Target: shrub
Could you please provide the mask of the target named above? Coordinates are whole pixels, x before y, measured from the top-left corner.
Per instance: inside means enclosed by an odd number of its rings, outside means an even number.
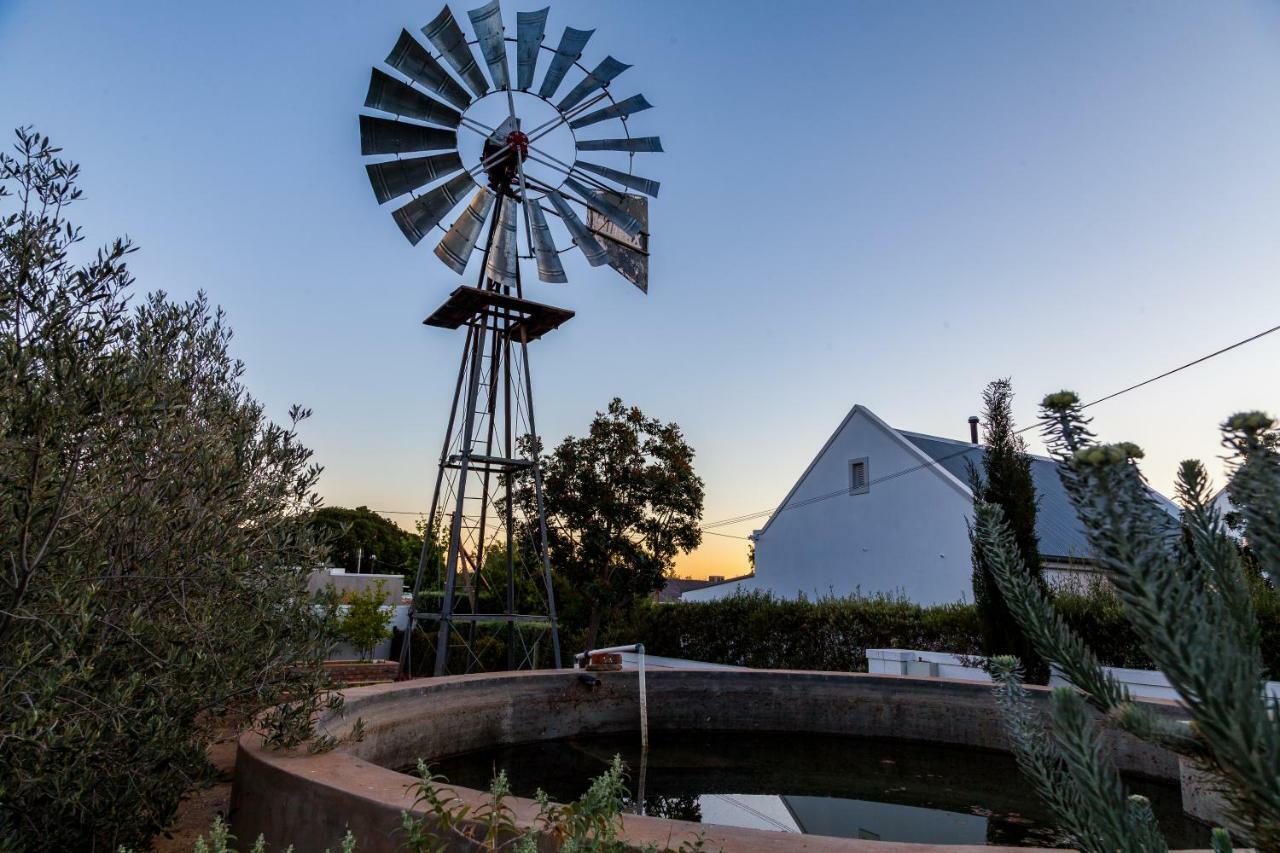
[[[616,755],[610,766],[577,801],[564,805],[551,803],[545,792],[537,792],[538,811],[533,828],[521,828],[509,803],[510,788],[504,771],[491,784],[487,801],[473,808],[460,800],[444,778],[433,773],[425,762],[419,760],[416,805],[426,809],[421,817],[407,811],[402,814],[402,832],[405,838],[404,847],[410,853],[459,849],[535,853],[539,850],[590,851],[597,853],[621,853],[635,849],[622,838],[622,810],[627,792],[625,766]],[[681,841],[678,847],[647,845],[640,849],[646,853],[656,853],[660,850],[678,853],[697,853],[705,848],[700,834]]]
[[[866,671],[866,648],[901,648],[980,655],[983,638],[980,618],[973,605],[959,603],[926,607],[887,597],[832,597],[813,600],[783,600],[761,591],[708,602],[645,603],[635,608],[603,639],[603,645],[644,642],[647,653],[749,667],[841,671]],[[1066,623],[1093,648],[1103,666],[1151,668],[1152,662],[1115,593],[1100,584],[1084,592],[1058,592],[1052,601]],[[1274,672],[1280,661],[1280,606],[1274,593],[1256,598],[1263,659]],[[565,637],[566,650],[582,649],[581,635]]]
[[[391,636],[388,613],[384,608],[386,596],[386,581],[379,579],[374,586],[348,593],[343,599],[348,608],[340,623],[339,630],[340,636],[355,648],[361,660],[368,660],[377,644]]]
[[[508,670],[508,645],[506,641],[506,623],[492,622],[456,623],[446,668],[449,673],[494,672]],[[514,642],[516,668],[545,668],[551,666],[551,650],[549,623],[531,622],[516,622]],[[424,622],[415,626],[411,634],[411,675],[418,677],[433,675],[437,640],[436,623]],[[470,651],[457,637],[457,631],[472,632]]]
[[[306,595],[306,575],[318,552],[301,519],[314,505],[312,492],[318,473],[294,428],[308,413],[295,407],[286,427],[271,422],[241,384],[242,366],[228,354],[229,328],[202,296],[184,305],[157,293],[128,307],[132,279],[125,262],[134,247],[119,239],[80,266],[72,260],[81,235],[64,214],[78,200],[77,169],[40,135],[19,129],[17,155],[0,158],[0,356],[0,676],[0,850],[102,850],[144,845],[170,822],[183,792],[210,775],[205,746],[219,717],[287,702],[265,720],[277,742],[294,742],[308,735],[310,720],[324,698],[321,663],[332,641],[331,626]]]
[[[782,600],[764,592],[737,595],[711,602],[649,603],[634,610],[628,620],[616,626],[604,644],[643,641],[647,653],[758,668],[866,671],[866,648],[892,647],[944,651],[974,656],[980,652],[981,628],[973,605],[959,604],[925,607],[889,597],[831,597],[819,599]]]

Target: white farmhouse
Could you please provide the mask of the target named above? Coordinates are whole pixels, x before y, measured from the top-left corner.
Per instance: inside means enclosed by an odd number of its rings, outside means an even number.
[[[708,601],[741,591],[765,590],[783,598],[882,593],[900,595],[923,605],[972,600],[971,553],[967,524],[972,515],[972,494],[968,484],[968,463],[981,467],[983,448],[977,444],[976,419],[971,419],[971,443],[894,429],[864,406],[855,405],[763,527],[754,534],[756,575],[683,593],[683,601]],[[1086,537],[1050,458],[1032,456],[1032,471],[1038,496],[1037,535],[1047,578],[1056,583],[1092,572]],[[1174,513],[1177,508],[1165,498],[1159,498]]]

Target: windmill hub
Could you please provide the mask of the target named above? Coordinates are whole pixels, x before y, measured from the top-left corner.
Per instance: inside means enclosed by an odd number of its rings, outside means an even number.
[[[528,136],[522,132],[518,131],[511,131],[507,137],[507,145],[513,151],[517,152],[522,160],[526,159],[528,154],[529,140]]]
[[[559,114],[552,105],[529,93],[518,91],[510,93],[519,127],[510,122],[510,107],[505,90],[476,99],[463,113],[464,123],[458,138],[458,149],[465,168],[473,169],[479,183],[493,189],[497,186],[519,195],[518,174],[512,170],[509,183],[505,174],[494,175],[492,157],[495,153],[514,171],[514,158],[502,154],[512,151],[512,142],[520,141],[519,153],[525,177],[532,183],[561,188],[566,174],[560,163],[572,164],[577,158],[575,134],[566,124],[556,124]],[[540,198],[542,193],[531,188],[530,196]],[[512,137],[512,131],[520,133],[523,137]],[[480,133],[468,129],[476,128]]]
[[[489,187],[499,194],[515,196],[519,186],[520,168],[526,169],[530,142],[526,134],[518,130],[512,130],[501,143],[487,138],[482,150],[482,160]]]

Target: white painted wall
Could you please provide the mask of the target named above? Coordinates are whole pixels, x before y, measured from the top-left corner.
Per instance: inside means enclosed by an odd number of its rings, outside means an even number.
[[[949,653],[896,649],[867,649],[868,673],[946,678],[985,682],[992,682],[991,677],[980,667],[986,659],[979,657],[966,657]],[[1177,701],[1180,697],[1160,671],[1114,667],[1101,668],[1126,688],[1133,697]],[[1071,686],[1071,682],[1062,675],[1057,665],[1051,665],[1048,687]],[[1269,681],[1265,683],[1265,694],[1274,699],[1280,699],[1280,682]]]
[[[924,677],[936,677],[971,681],[990,682],[991,678],[981,667],[986,659],[977,657],[970,658],[950,653],[895,649],[867,649],[868,672],[872,674],[906,675]]]
[[[714,600],[740,590],[769,590],[781,597],[898,593],[925,605],[972,599],[970,548],[965,520],[973,511],[968,488],[935,464],[926,469],[871,486],[867,494],[843,494],[796,509],[777,511],[756,542],[756,576],[745,581],[685,592],[682,601]],[[849,486],[849,461],[868,456],[870,480],[926,462],[928,458],[862,406],[855,407],[786,501],[789,506]]]

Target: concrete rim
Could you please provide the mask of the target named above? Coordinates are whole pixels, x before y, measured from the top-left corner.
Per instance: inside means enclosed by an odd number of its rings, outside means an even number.
[[[268,751],[253,732],[240,737],[232,801],[232,825],[245,844],[263,834],[273,850],[293,843],[298,853],[334,847],[349,826],[364,853],[399,850],[400,813],[414,808],[413,778],[384,766],[397,756],[400,764],[426,749],[434,758],[486,746],[636,728],[636,673],[605,673],[599,690],[589,691],[573,671],[536,671],[412,680],[348,690],[343,714],[322,717],[320,730],[341,739],[359,717],[365,722],[366,738],[322,754]],[[760,670],[664,670],[647,673],[651,727],[656,731],[675,728],[804,732],[893,737],[1005,751],[988,683],[871,674]],[[777,849],[871,853],[971,853],[1023,849],[867,841],[718,826],[624,814],[624,837],[635,844],[675,845],[702,834],[709,850],[760,851]],[[1177,760],[1170,754],[1114,730],[1106,735],[1111,756],[1121,770],[1169,781],[1178,780]],[[532,826],[538,808],[532,800],[513,797],[509,801],[521,826]],[[484,792],[453,786],[460,799],[474,805],[484,801]],[[1162,713],[1177,715],[1174,703],[1150,702]],[[1046,699],[1045,688],[1028,688],[1036,702]]]

